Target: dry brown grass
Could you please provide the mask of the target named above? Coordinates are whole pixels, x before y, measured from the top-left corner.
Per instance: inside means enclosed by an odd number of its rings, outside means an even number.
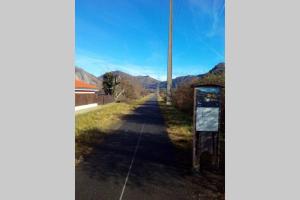
[[[192,118],[188,115],[180,111],[173,106],[167,106],[164,101],[161,100],[163,99],[159,99],[159,104],[167,126],[167,131],[169,136],[173,143],[181,148],[190,148],[190,144],[192,143]]]
[[[163,100],[163,98],[159,98],[159,103],[167,128],[167,132],[170,139],[176,148],[177,152],[177,157],[183,165],[188,165],[186,166],[191,167],[192,161],[192,143],[193,139],[192,128],[192,118],[188,115],[180,111],[173,106],[167,106]]]
[[[122,117],[131,113],[135,109],[145,102],[146,100],[150,98],[150,95],[147,96],[129,103],[112,103],[108,105],[92,111],[85,113],[75,115],[75,151],[76,165],[82,160],[84,156],[90,154],[94,146],[99,144],[103,139],[105,135],[112,133],[112,128],[116,129],[121,123]]]
[[[178,162],[188,168],[192,169],[192,150],[193,146],[192,121],[192,117],[188,114],[181,111],[173,106],[167,106],[163,100],[163,98],[160,98],[159,104],[166,123],[168,136],[176,148],[177,158]],[[221,200],[225,199],[225,194],[224,187],[225,183],[224,175],[218,174],[213,172],[205,171],[205,175],[203,171],[201,180],[195,176],[195,181],[197,181],[202,191],[202,195],[199,196],[199,199],[216,199]]]

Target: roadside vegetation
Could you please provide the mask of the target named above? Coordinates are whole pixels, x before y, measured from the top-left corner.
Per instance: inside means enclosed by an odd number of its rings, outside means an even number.
[[[210,73],[203,77],[197,80],[193,80],[192,82],[188,82],[179,86],[175,89],[172,90],[172,102],[175,108],[189,116],[191,120],[189,124],[192,124],[193,109],[193,91],[192,84],[215,84],[223,86],[221,98],[221,103],[220,134],[220,168],[223,174],[224,172],[225,174],[225,71],[217,71],[219,72]]]
[[[159,101],[159,105],[161,109],[167,128],[167,132],[170,139],[175,146],[177,150],[178,158],[182,164],[186,165],[191,166],[192,162],[192,126],[192,116],[189,115],[181,111],[172,105],[166,105],[165,100],[165,93],[160,93]]]
[[[181,164],[191,169],[192,163],[193,133],[192,124],[193,126],[193,101],[194,101],[192,84],[216,84],[221,85],[225,88],[225,71],[221,71],[216,73],[210,73],[205,76],[195,80],[181,84],[176,88],[172,89],[172,105],[166,105],[166,92],[161,90],[160,95],[159,104],[166,123],[168,136],[176,148],[177,153],[177,157]],[[208,195],[203,199],[225,199],[225,123],[225,89],[222,89],[221,112],[220,148],[220,172],[210,171],[202,171],[201,181],[199,183],[199,187],[204,188],[210,188],[204,191]]]
[[[84,157],[92,152],[94,146],[100,143],[106,135],[112,133],[114,129],[120,125],[121,119],[124,115],[130,114],[131,112],[142,104],[151,97],[148,95],[139,99],[128,102],[112,103],[86,113],[79,114],[75,116],[75,154],[76,164],[78,164]]]
[[[103,83],[102,81],[103,88],[102,88],[106,95],[112,95],[116,101],[129,101],[140,98],[141,96],[145,96],[148,93],[142,85],[138,82],[128,75],[125,75],[125,73],[117,72],[108,72],[103,75]]]

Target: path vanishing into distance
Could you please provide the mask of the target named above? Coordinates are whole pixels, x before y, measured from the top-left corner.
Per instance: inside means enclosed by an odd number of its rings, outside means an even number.
[[[157,96],[153,97],[135,110],[133,114],[126,115],[121,126],[115,130],[111,130],[115,132],[105,137],[102,143],[96,146],[92,154],[90,155],[76,167],[76,180],[75,184],[76,196],[76,200],[177,200],[208,199],[201,195],[204,189],[210,189],[199,185],[199,178],[191,173],[191,170],[184,167],[176,159],[176,155],[175,148],[168,137],[165,124],[157,100]]]

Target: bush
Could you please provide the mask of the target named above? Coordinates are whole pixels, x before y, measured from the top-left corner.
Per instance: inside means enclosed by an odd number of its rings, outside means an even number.
[[[225,88],[225,78],[224,73],[220,74],[208,74],[207,76],[203,77],[196,81],[183,84],[179,86],[175,89],[172,92],[172,97],[173,105],[178,109],[192,116],[193,112],[194,95],[193,92],[192,84],[214,84],[221,85]],[[221,103],[220,130],[221,134],[220,135],[220,167],[224,173],[225,163],[225,90],[226,89],[222,89],[221,98]]]
[[[190,115],[193,113],[193,88],[191,88],[191,83],[186,83],[181,85],[176,89],[172,90],[172,102],[175,107],[184,112]]]
[[[225,80],[224,73],[222,74],[208,74],[207,76],[203,77],[198,80],[185,83],[180,85],[175,89],[172,92],[172,101],[175,107],[182,111],[187,113],[191,115],[193,112],[194,95],[193,91],[192,84],[214,84],[221,85],[225,88]],[[225,97],[225,90],[223,90],[222,93],[222,102],[226,101],[225,100],[224,95]]]
[[[119,101],[125,102],[129,102],[136,99],[140,98],[147,95],[147,92],[141,85],[132,83],[131,81],[125,79],[121,79],[120,82],[120,83],[117,89],[117,93],[121,94],[120,95],[118,98]]]

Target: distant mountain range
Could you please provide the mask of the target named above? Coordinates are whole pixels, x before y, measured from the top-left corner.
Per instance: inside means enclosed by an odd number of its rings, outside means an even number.
[[[202,78],[210,74],[218,74],[225,73],[225,63],[220,63],[215,66],[208,72],[204,74],[194,75],[183,76],[177,77],[173,79],[172,80],[172,87],[174,87],[175,88],[184,83],[191,82]],[[166,88],[167,86],[167,82],[165,81],[161,82],[160,83],[160,88]]]
[[[135,76],[125,73],[121,71],[112,71],[113,74],[117,75],[122,79],[128,80],[131,84],[135,85],[136,84],[140,85],[144,88],[150,90],[155,90],[157,87],[158,82],[161,88],[166,88],[166,81],[161,82],[149,76]],[[183,76],[177,77],[172,80],[172,87],[176,87],[183,83],[185,83],[193,81],[201,78],[210,74],[218,74],[225,73],[225,63],[220,63],[215,66],[208,72],[204,74],[194,75]],[[88,83],[96,85],[100,89],[102,89],[102,79],[103,75],[97,77],[87,72],[81,68],[77,67],[75,67],[75,78],[79,79]]]
[[[158,84],[159,83],[161,82],[149,76],[136,76],[136,79],[142,84],[145,89],[156,89]]]
[[[149,76],[133,76],[129,74],[125,73],[121,71],[111,71],[114,75],[118,75],[120,79],[129,81],[131,84],[136,85],[140,85],[141,87],[149,90],[158,88],[157,87],[157,85],[160,81],[157,80]],[[102,89],[102,85],[103,75],[97,77],[87,72],[83,69],[79,67],[75,67],[75,78],[83,81],[88,83],[96,85],[99,88],[97,89]]]
[[[158,85],[159,81],[149,76],[133,76],[129,74],[125,73],[121,71],[112,71],[113,74],[119,76],[119,78],[124,80],[124,79],[128,81],[132,84],[134,85],[137,84],[146,89],[153,89],[157,88],[157,83]],[[98,77],[98,81],[99,80],[103,81],[102,80],[103,75],[102,75]]]

